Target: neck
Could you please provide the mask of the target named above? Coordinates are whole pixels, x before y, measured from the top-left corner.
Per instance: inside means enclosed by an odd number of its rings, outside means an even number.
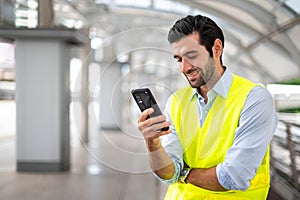
[[[205,98],[205,101],[207,101],[207,94],[215,85],[220,79],[225,71],[225,68],[220,65],[220,67],[217,67],[211,78],[205,85],[201,86],[198,88],[197,89],[200,95],[204,98]]]
[[[198,88],[197,89],[198,93],[204,98],[205,103],[207,103],[208,99],[207,94],[209,90],[207,86],[205,85],[202,86]]]

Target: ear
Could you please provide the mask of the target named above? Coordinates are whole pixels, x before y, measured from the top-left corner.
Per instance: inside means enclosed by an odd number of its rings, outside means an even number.
[[[218,60],[219,60],[222,54],[223,50],[222,41],[220,39],[216,39],[214,42],[214,46],[212,48],[213,53],[213,57]]]

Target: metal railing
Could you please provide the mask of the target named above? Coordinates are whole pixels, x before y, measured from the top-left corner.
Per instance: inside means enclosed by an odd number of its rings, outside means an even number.
[[[277,130],[271,143],[271,164],[272,174],[271,185],[276,191],[283,199],[291,200],[300,198],[300,124],[288,122],[289,121],[280,120],[278,125]]]

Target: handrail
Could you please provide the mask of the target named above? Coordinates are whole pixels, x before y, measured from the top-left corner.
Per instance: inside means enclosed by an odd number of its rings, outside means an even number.
[[[275,135],[271,143],[271,163],[273,176],[275,176],[278,178],[275,180],[286,180],[280,182],[285,185],[286,188],[290,188],[289,190],[285,190],[291,192],[289,196],[298,196],[299,198],[300,184],[299,182],[300,178],[299,174],[300,170],[297,167],[297,159],[299,159],[300,153],[300,137],[296,135],[293,131],[295,127],[300,128],[299,124],[288,122],[284,120],[278,120],[284,124],[284,128],[277,127],[277,131],[281,132],[280,136],[275,134]],[[292,198],[288,198],[289,195],[285,195],[284,199],[294,199]],[[279,183],[276,182],[272,185]],[[279,176],[282,179],[278,179]],[[282,192],[281,190],[277,192]],[[285,136],[282,134],[285,133]]]
[[[291,126],[290,124],[286,124],[286,131],[287,135],[288,149],[289,150],[291,163],[290,166],[292,170],[292,176],[291,180],[293,185],[296,189],[299,188],[298,176],[296,162],[295,147],[294,143],[292,139]]]

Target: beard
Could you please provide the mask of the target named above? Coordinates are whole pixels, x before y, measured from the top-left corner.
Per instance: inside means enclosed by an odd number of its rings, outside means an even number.
[[[197,67],[194,69],[199,71],[198,72],[197,76],[194,77],[196,78],[190,78],[190,79],[185,75],[189,83],[192,88],[198,88],[202,86],[207,84],[211,79],[212,78],[214,73],[216,69],[216,67],[214,63],[213,58],[209,58],[207,63],[204,67],[203,69]]]

